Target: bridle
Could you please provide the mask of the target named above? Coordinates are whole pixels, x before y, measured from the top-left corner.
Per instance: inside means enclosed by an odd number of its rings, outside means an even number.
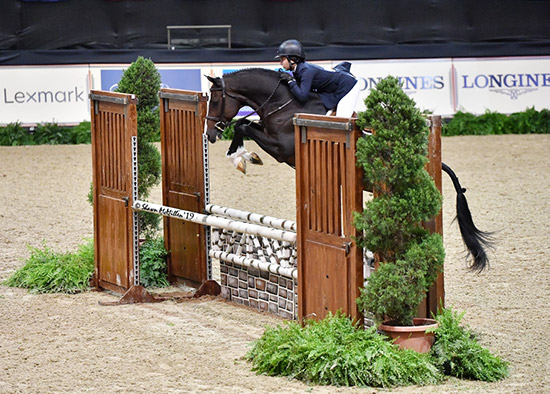
[[[225,108],[225,100],[227,93],[225,87],[225,83],[223,77],[221,77],[221,88],[216,87],[212,87],[209,91],[222,91],[222,101],[220,115],[217,117],[206,115],[205,119],[216,122],[215,128],[221,132],[223,132],[228,126],[224,116]],[[237,97],[232,97],[235,98]]]
[[[223,133],[226,129],[236,122],[236,120],[229,121],[225,118],[224,114],[225,110],[225,101],[227,96],[241,102],[241,99],[230,93],[226,90],[224,78],[220,76],[221,83],[221,87],[212,87],[210,91],[222,91],[222,99],[221,110],[219,116],[211,116],[207,115],[205,118],[208,120],[216,122],[215,127],[217,130]],[[266,100],[256,109],[252,112],[243,117],[238,119],[239,120],[245,119],[249,117],[254,114],[259,114],[258,112],[272,99],[276,91],[281,83],[281,79],[279,79],[275,87]],[[293,101],[293,98],[292,98],[274,110],[268,113],[264,118],[264,119],[277,112],[285,107]]]

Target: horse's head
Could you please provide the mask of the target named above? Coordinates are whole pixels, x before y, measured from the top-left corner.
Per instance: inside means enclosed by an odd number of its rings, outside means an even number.
[[[207,76],[208,80],[212,83],[210,90],[210,98],[208,108],[208,112],[206,117],[207,121],[207,126],[206,133],[209,141],[213,143],[222,136],[224,130],[228,124],[238,112],[239,108],[243,106],[236,98],[227,94],[225,83],[223,79],[219,77],[215,78]]]

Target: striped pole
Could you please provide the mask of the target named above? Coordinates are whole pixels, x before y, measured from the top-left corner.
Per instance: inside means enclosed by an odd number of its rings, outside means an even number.
[[[242,220],[275,228],[296,232],[297,228],[296,222],[292,221],[273,217],[236,209],[213,204],[207,204],[205,210],[215,215]]]
[[[297,268],[291,267],[281,267],[280,265],[255,259],[237,255],[232,253],[228,253],[223,251],[219,251],[211,250],[209,253],[211,257],[224,261],[255,268],[259,269],[263,271],[269,272],[287,277],[291,279],[297,279]]]
[[[207,215],[185,210],[170,207],[139,200],[135,200],[132,207],[134,210],[150,212],[183,220],[199,224],[236,231],[242,233],[246,233],[263,237],[275,239],[288,242],[296,242],[296,233],[289,231],[262,226],[257,224],[228,219],[212,215]]]

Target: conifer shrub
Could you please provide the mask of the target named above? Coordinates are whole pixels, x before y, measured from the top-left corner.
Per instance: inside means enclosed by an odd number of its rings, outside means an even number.
[[[133,94],[138,98],[137,109],[138,157],[138,199],[147,199],[152,188],[160,183],[161,176],[161,160],[160,153],[153,142],[158,140],[160,135],[159,94],[161,79],[160,74],[151,60],[139,56],[124,73],[115,91],[123,93]],[[155,235],[159,230],[161,217],[151,213],[139,212],[140,228],[141,234],[147,238]]]
[[[443,265],[444,251],[442,239],[439,234],[431,234],[421,226],[421,222],[430,220],[440,211],[442,197],[425,168],[429,131],[426,121],[416,107],[414,101],[404,93],[397,78],[390,76],[380,81],[365,100],[366,110],[359,114],[358,125],[374,130],[373,135],[360,139],[357,146],[357,164],[364,168],[365,180],[374,187],[376,198],[366,203],[363,212],[355,214],[355,224],[361,234],[357,244],[378,254],[381,266],[369,277],[367,285],[361,289],[361,294],[357,301],[360,308],[372,314],[377,322],[388,321],[398,325],[412,325],[417,309],[426,292],[436,279]]]

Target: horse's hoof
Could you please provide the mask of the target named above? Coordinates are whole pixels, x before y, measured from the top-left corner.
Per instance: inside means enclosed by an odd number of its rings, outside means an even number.
[[[246,162],[244,160],[240,160],[236,167],[237,169],[238,170],[244,174],[246,174]]]
[[[259,165],[263,165],[263,162],[259,156],[259,155],[254,152],[250,152],[250,162],[253,164]]]

